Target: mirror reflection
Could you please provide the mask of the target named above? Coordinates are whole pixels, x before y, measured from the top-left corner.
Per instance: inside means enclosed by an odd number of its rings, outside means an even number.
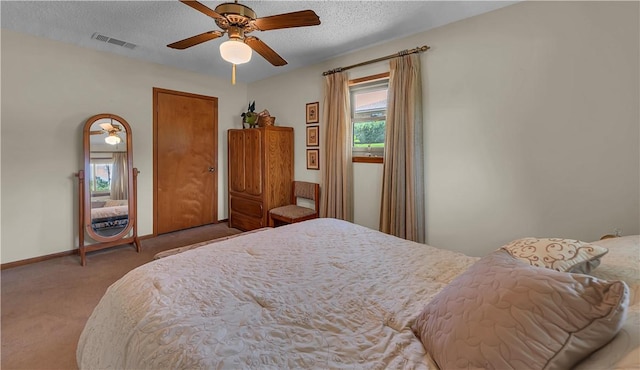
[[[111,118],[103,118],[95,121],[90,128],[89,170],[86,174],[88,178],[88,188],[90,197],[91,223],[92,230],[98,235],[104,237],[114,236],[124,231],[129,223],[129,184],[127,162],[127,133],[125,128],[118,120]]]

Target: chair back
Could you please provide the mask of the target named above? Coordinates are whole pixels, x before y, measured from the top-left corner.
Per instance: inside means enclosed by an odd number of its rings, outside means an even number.
[[[293,181],[292,186],[292,195],[291,204],[297,204],[297,198],[302,198],[312,200],[315,202],[315,210],[319,212],[320,190],[319,184],[315,183],[300,181]]]

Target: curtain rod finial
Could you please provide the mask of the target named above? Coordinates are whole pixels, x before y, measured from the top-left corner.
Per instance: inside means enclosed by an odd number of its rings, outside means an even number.
[[[341,67],[337,67],[339,68],[332,69],[328,71],[324,72],[323,71],[323,76],[327,76],[328,75],[337,73],[342,72],[343,68]]]

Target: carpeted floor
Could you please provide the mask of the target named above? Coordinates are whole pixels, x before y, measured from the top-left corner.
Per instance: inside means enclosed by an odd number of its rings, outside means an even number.
[[[77,369],[75,354],[78,339],[87,319],[108,287],[127,272],[151,260],[156,253],[178,247],[240,233],[239,230],[229,228],[225,222],[162,235],[141,241],[142,253],[136,253],[134,248],[127,245],[90,253],[85,267],[80,266],[79,256],[67,256],[1,271],[1,369],[12,369]]]

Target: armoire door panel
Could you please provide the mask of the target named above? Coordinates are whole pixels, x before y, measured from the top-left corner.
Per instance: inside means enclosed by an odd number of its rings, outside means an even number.
[[[245,133],[245,185],[245,192],[250,195],[259,196],[263,193],[263,176],[262,172],[263,160],[262,137],[262,132],[259,130],[247,130]]]
[[[268,156],[265,165],[265,176],[271,180],[266,185],[265,191],[269,198],[269,205],[273,208],[289,204],[291,197],[291,182],[293,178],[293,149],[291,136],[280,133],[269,133],[266,138],[266,144],[267,148],[266,152]]]
[[[229,178],[229,191],[238,192],[245,192],[245,149],[244,151],[245,143],[245,135],[243,131],[238,131],[230,130],[228,133],[228,157],[231,169],[228,174]]]

